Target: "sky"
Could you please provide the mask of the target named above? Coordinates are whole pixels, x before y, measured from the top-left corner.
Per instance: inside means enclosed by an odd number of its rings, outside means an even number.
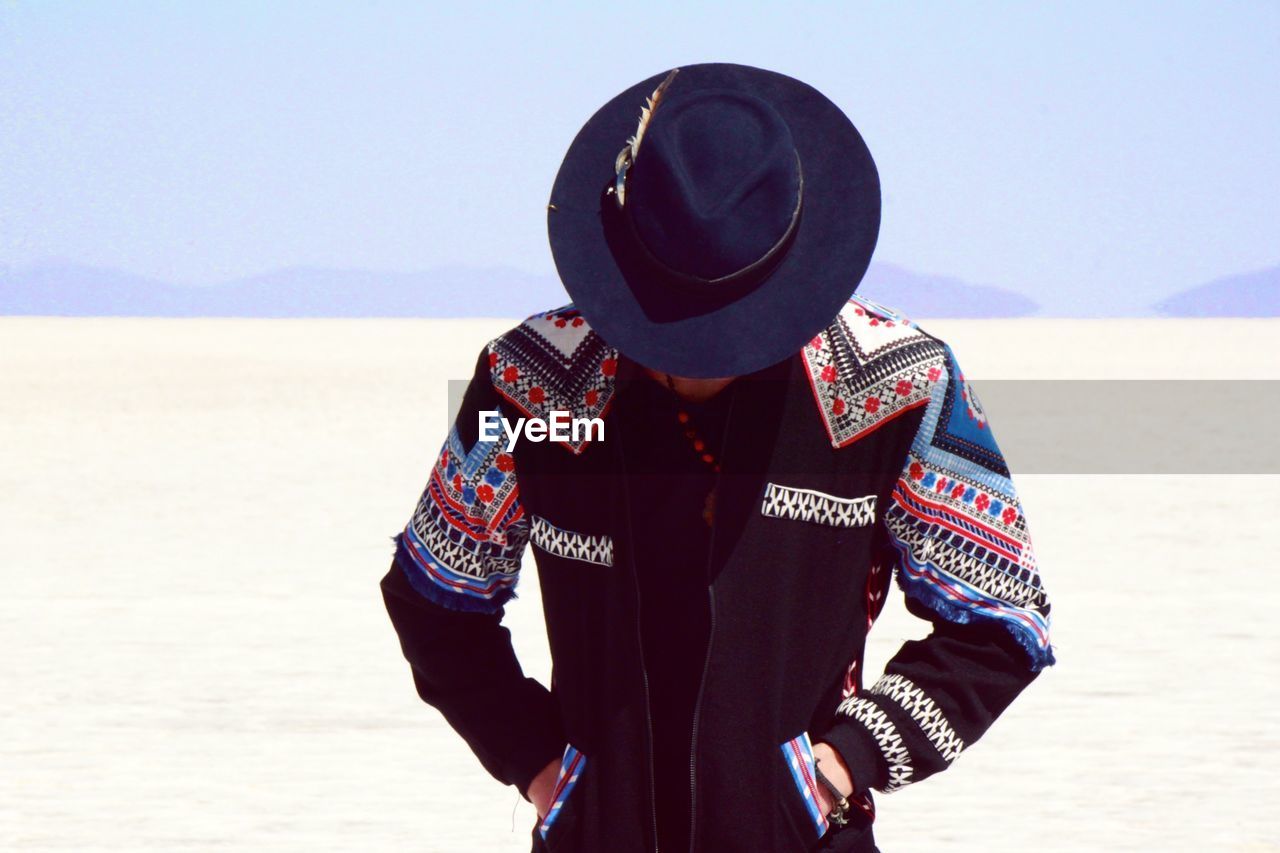
[[[62,262],[105,267],[178,283],[205,284],[294,265],[410,272],[442,265],[503,266],[554,276],[544,208],[565,149],[588,116],[617,92],[659,71],[693,62],[725,61],[769,68],[809,82],[841,106],[865,137],[880,171],[885,206],[875,260],[1024,293],[1053,314],[1136,315],[1159,298],[1209,280],[1280,263],[1280,3],[630,3],[167,3],[0,0],[0,267]]]

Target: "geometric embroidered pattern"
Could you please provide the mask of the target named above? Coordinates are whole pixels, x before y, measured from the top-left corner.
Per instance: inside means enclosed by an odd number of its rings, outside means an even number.
[[[608,566],[613,565],[613,539],[606,535],[586,535],[555,526],[544,518],[536,515],[531,518],[531,529],[530,538],[533,544],[550,553],[560,557]]]
[[[571,791],[576,784],[586,763],[586,757],[577,749],[571,745],[567,745],[562,757],[556,784],[553,788],[551,804],[546,815],[538,826],[538,831],[544,841],[549,830],[559,815]]]
[[[761,508],[762,514],[775,517],[801,520],[842,527],[856,527],[870,525],[874,522],[876,498],[874,494],[856,498],[844,498],[809,489],[786,486],[770,482],[767,486]]]
[[[884,524],[898,555],[897,578],[904,591],[949,621],[991,620],[1003,625],[1028,653],[1033,671],[1054,663],[1050,640],[1049,601],[1038,568],[1025,516],[1005,460],[996,443],[986,415],[971,386],[965,382],[950,347],[944,345],[944,367],[934,383],[930,399],[884,513]]]
[[[910,755],[895,725],[874,701],[858,696],[853,696],[842,701],[836,710],[857,720],[868,730],[875,740],[889,767],[889,779],[882,791],[889,794],[910,783],[913,769]]]
[[[932,385],[941,375],[944,364],[943,345],[901,314],[855,294],[842,308],[837,318],[803,348],[801,355],[811,387],[833,447],[846,447],[899,415],[928,403]]]
[[[931,387],[944,370],[943,344],[898,312],[856,294],[847,301],[836,318],[801,350],[801,357],[821,419],[835,448],[847,446],[895,417],[929,402]],[[567,411],[572,418],[604,418],[614,394],[619,351],[605,343],[571,302],[558,308],[531,315],[519,325],[489,343],[488,354],[493,388],[527,417],[548,418],[552,411]],[[575,454],[581,454],[594,433],[585,429],[582,434],[559,443]]]
[[[931,525],[921,524],[903,509],[893,509],[887,522],[899,541],[910,548],[920,559],[928,559],[946,573],[972,586],[991,598],[1006,602],[1020,608],[1037,608],[1047,603],[1047,597],[1033,568],[1021,566],[1000,555],[994,548],[982,550],[970,544],[966,551],[963,547],[970,542],[939,524]],[[915,497],[906,491],[899,498],[904,504]]]
[[[899,674],[885,674],[867,692],[885,696],[904,708],[925,734],[947,763],[953,761],[965,747],[963,740],[957,736],[938,706],[913,682]]]
[[[604,342],[589,326],[575,307],[570,304],[528,317],[518,326],[490,342],[488,350],[491,382],[496,391],[527,417],[547,419],[553,411],[569,412],[570,418],[603,418],[613,397],[619,352]],[[574,432],[570,439],[558,443],[579,455],[596,431],[589,429]]]
[[[796,786],[816,831],[816,836],[821,836],[828,829],[828,818],[820,807],[815,770],[816,764],[809,735],[805,732],[781,744],[781,749]]]
[[[397,554],[402,557],[414,588],[433,601],[455,609],[491,612],[512,596],[529,531],[519,494],[513,456],[505,452],[498,441],[479,441],[469,450],[463,447],[456,425],[452,428],[411,517],[397,538]]]

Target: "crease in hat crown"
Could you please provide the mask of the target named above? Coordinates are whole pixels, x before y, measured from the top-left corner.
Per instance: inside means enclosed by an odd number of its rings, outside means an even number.
[[[668,73],[647,99],[636,131],[615,159],[615,180],[609,190],[628,227],[629,237],[646,259],[673,280],[700,285],[736,283],[763,272],[785,252],[798,224],[803,200],[803,172],[798,151],[785,120],[769,102],[749,92],[714,87],[668,91],[680,68]],[[652,138],[644,160],[639,159],[641,143]]]

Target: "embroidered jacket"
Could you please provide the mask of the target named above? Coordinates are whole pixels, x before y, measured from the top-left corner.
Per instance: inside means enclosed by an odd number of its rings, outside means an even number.
[[[1054,658],[1049,639],[1049,602],[1037,568],[1026,519],[983,408],[948,346],[897,312],[855,295],[828,327],[791,358],[741,379],[722,448],[716,525],[708,571],[711,637],[709,648],[688,650],[706,661],[695,716],[690,782],[696,850],[872,850],[873,791],[892,792],[947,768]],[[552,759],[562,767],[549,814],[530,831],[534,851],[654,850],[653,801],[645,661],[641,652],[626,489],[617,475],[628,439],[609,418],[611,400],[637,367],[596,334],[572,305],[532,316],[485,346],[455,422],[408,523],[395,537],[395,557],[381,588],[420,696],[441,711],[494,777],[523,791]],[[536,562],[553,664],[550,689],[523,675],[501,621],[530,545]],[[905,643],[870,687],[864,687],[861,664],[868,635],[895,575],[910,612],[933,623],[928,638]],[[509,419],[549,416],[555,410],[603,421],[604,437],[582,433],[559,442],[480,441],[478,414],[493,409]],[[857,788],[855,820],[835,827],[818,808],[812,743],[830,743],[850,766]]]

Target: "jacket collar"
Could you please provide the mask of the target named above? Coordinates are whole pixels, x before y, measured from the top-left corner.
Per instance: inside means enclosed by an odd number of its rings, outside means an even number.
[[[758,390],[775,379],[794,377],[798,371],[808,390],[812,409],[824,427],[831,445],[838,448],[851,444],[905,410],[926,403],[934,372],[941,370],[941,344],[904,317],[884,307],[855,295],[834,320],[798,352],[778,363],[739,377],[734,381]],[[572,304],[528,317],[520,325],[489,343],[488,354],[493,385],[497,392],[526,416],[546,418],[551,411],[568,411],[574,417],[606,417],[616,394],[635,381],[652,382],[641,367],[596,333]],[[587,441],[563,445],[573,454],[582,454]]]

